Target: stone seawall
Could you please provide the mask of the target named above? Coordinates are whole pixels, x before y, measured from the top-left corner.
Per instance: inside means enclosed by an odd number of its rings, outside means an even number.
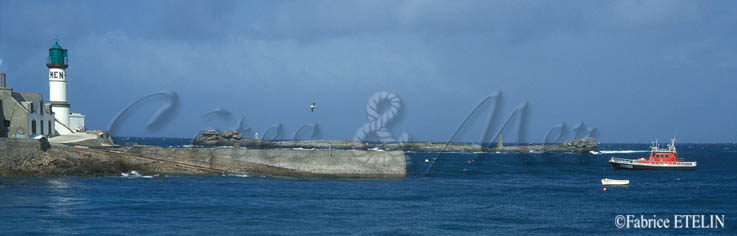
[[[118,176],[123,172],[135,170],[145,173],[157,173],[175,175],[213,175],[220,174],[220,171],[198,167],[182,165],[171,162],[102,150],[72,147],[63,145],[53,145],[45,151],[41,149],[40,140],[4,138],[0,138],[0,176]]]
[[[231,173],[246,173],[256,175],[319,178],[323,177],[346,178],[402,178],[406,176],[406,161],[404,152],[398,151],[325,150],[286,150],[264,149],[228,148],[166,148],[147,146],[135,146],[126,151],[128,153],[139,156],[180,162],[189,165],[217,169]]]
[[[147,175],[219,175],[224,173],[284,177],[335,178],[401,178],[406,176],[406,160],[403,152],[312,150],[263,150],[223,148],[165,148],[149,146],[137,146],[125,148],[80,148],[61,145],[53,145],[45,151],[41,149],[42,145],[38,140],[0,138],[0,176],[55,176],[59,175],[76,176],[119,176],[121,172],[134,170]]]

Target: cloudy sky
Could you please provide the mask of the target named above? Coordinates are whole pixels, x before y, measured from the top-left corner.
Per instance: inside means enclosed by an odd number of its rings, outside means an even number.
[[[281,123],[286,139],[303,125],[318,124],[320,138],[350,139],[368,121],[366,107],[370,97],[381,90],[399,95],[403,108],[390,127],[395,136],[405,132],[414,140],[446,141],[477,104],[494,92],[502,92],[496,112],[500,120],[492,129],[497,129],[519,104],[528,104],[522,137],[526,141],[539,143],[552,128],[564,123],[569,130],[582,121],[588,129],[596,128],[600,142],[647,142],[654,138],[678,137],[684,142],[737,142],[737,92],[737,1],[434,1],[430,0],[382,1],[0,1],[0,58],[5,59],[0,69],[8,74],[8,85],[17,91],[42,92],[48,100],[48,81],[45,63],[49,47],[56,41],[69,50],[68,95],[72,111],[86,114],[88,129],[106,129],[117,114],[141,98],[163,90],[178,97],[178,104],[170,115],[152,129],[145,125],[168,100],[165,96],[152,96],[131,107],[116,124],[115,136],[143,136],[190,137],[204,128],[231,129],[243,117],[244,126],[260,132]],[[459,140],[478,141],[492,106],[484,106],[460,135]],[[519,135],[514,128],[521,121],[513,119],[510,129],[502,132],[513,140]],[[311,114],[307,107],[315,100],[319,109]]]

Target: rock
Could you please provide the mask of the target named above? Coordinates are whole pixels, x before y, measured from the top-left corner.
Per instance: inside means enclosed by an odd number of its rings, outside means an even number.
[[[215,130],[211,130],[211,129],[209,130],[203,130],[200,135],[203,136],[207,137],[212,136],[217,136],[218,134],[219,133]]]
[[[221,135],[222,138],[230,140],[231,139],[239,140],[243,138],[243,135],[238,132],[239,131],[231,130],[227,130],[229,131],[224,131]]]
[[[218,146],[217,140],[202,140],[194,143],[195,145],[210,146]]]
[[[39,139],[40,149],[45,152],[46,151],[51,147],[49,141],[48,143],[48,139],[46,137],[42,137],[44,138]]]
[[[595,139],[590,137],[569,141],[565,141],[562,146],[566,147],[571,148],[583,149],[592,150],[596,148],[596,141]]]
[[[217,141],[222,139],[221,137],[216,130],[210,130],[212,129],[208,130],[203,130],[200,134],[200,135],[196,137],[193,143],[195,145],[205,145],[205,143],[209,144],[213,144],[217,143]]]

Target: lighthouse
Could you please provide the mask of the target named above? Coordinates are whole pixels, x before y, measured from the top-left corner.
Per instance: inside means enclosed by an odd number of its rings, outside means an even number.
[[[68,128],[69,127],[70,105],[67,101],[67,95],[66,91],[67,87],[66,83],[68,63],[67,50],[62,48],[57,41],[49,50],[49,55],[47,65],[49,69],[49,78],[50,88],[49,97],[52,110],[55,114],[55,118],[57,122],[62,124]],[[58,132],[62,134],[67,132]]]
[[[70,105],[67,100],[67,75],[66,70],[68,67],[68,58],[67,49],[62,48],[57,41],[49,50],[49,55],[47,63],[47,67],[49,68],[49,78],[50,88],[49,95],[51,110],[54,113],[56,133],[62,135],[70,134],[84,130],[84,115],[70,112]]]

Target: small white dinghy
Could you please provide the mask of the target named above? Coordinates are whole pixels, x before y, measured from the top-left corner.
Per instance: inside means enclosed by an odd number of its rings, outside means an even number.
[[[622,180],[603,178],[605,179],[601,179],[602,186],[603,185],[607,186],[620,185],[628,185],[630,181],[628,180]]]

